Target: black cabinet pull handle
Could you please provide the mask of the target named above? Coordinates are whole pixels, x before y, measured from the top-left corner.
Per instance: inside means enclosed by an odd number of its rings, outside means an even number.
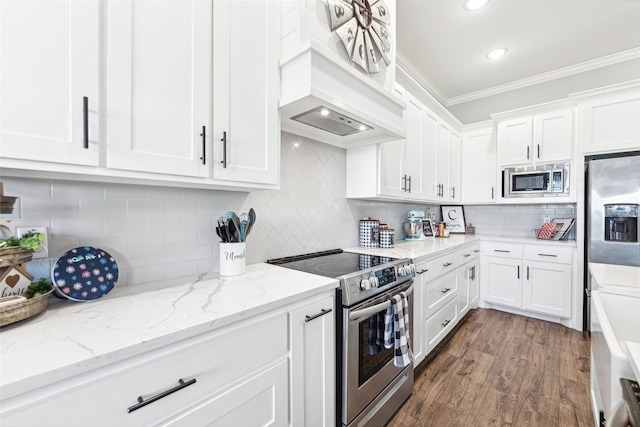
[[[491,187],[491,198],[493,201],[494,197],[494,187]]]
[[[86,97],[83,97],[83,148],[88,150],[89,146],[89,134],[88,111],[88,97],[84,96]]]
[[[452,265],[452,263],[450,262],[443,264],[443,267],[448,267]]]
[[[540,144],[537,144],[537,156],[539,160],[540,157]]]
[[[508,250],[494,250],[494,252],[505,253],[510,253],[510,251]]]
[[[165,397],[171,394],[189,386],[195,383],[197,379],[193,378],[185,382],[183,379],[178,379],[179,385],[176,386],[155,395],[146,400],[141,396],[138,397],[138,403],[128,408],[128,413],[135,411],[147,405]]]
[[[518,264],[517,269],[517,277],[519,280],[520,276],[520,267]]]
[[[558,256],[554,254],[550,254],[538,253],[539,256],[552,257],[556,257]]]
[[[223,144],[223,159],[220,163],[224,166],[222,167],[225,168],[227,167],[227,133],[225,130],[223,133],[223,136],[221,140]]]
[[[451,198],[454,199],[455,199],[455,186],[451,188]]]
[[[530,146],[527,146],[527,159],[530,159]]]
[[[467,258],[465,257],[469,257],[472,255],[470,254],[463,254],[463,257]]]
[[[451,290],[451,288],[443,288],[442,290],[441,288],[441,293],[444,294],[445,294]]]
[[[332,311],[332,309],[321,309],[321,311],[320,312],[316,314],[311,316],[307,315],[305,317],[305,322],[308,322],[324,315]]]
[[[441,323],[442,327],[446,327],[451,321],[452,320],[445,320],[442,324]]]
[[[202,164],[205,165],[206,163],[206,126],[202,126],[202,132],[200,135],[202,138],[202,157],[199,158],[202,160]]]
[[[527,266],[527,273],[526,280],[529,280],[529,266]]]
[[[411,193],[411,176],[409,176],[408,179],[408,192]]]

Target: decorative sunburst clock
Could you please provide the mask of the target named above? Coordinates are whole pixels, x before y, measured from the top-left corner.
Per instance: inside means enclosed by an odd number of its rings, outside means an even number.
[[[391,21],[390,10],[383,0],[327,0],[330,14],[331,28],[339,37],[343,43],[351,61],[359,66],[366,72],[372,74],[380,71],[377,53],[381,56],[387,66],[391,65],[391,34],[389,30]]]

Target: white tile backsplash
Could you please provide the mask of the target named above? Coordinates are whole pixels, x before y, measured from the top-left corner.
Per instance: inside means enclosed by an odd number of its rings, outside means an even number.
[[[218,269],[218,239],[215,233],[216,219],[228,211],[247,212],[251,206],[257,211],[257,222],[247,242],[247,263],[262,262],[266,259],[337,248],[358,246],[358,220],[364,217],[375,217],[396,230],[396,240],[403,239],[402,225],[409,210],[431,210],[440,217],[438,206],[428,205],[349,200],[345,198],[345,150],[294,135],[282,133],[281,189],[247,193],[212,190],[171,188],[151,186],[2,177],[6,195],[20,197],[13,215],[0,215],[1,219],[13,219],[18,227],[48,226],[50,234],[50,258],[29,262],[29,270],[37,277],[48,276],[55,259],[67,250],[79,245],[90,245],[103,248],[115,257],[121,267],[119,285],[134,284],[190,274],[198,274]],[[544,217],[575,217],[575,205],[492,206],[465,206],[467,223],[473,222],[478,234],[531,236]]]

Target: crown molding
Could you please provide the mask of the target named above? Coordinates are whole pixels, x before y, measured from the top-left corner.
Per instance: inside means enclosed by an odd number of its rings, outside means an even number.
[[[444,106],[447,106],[448,99],[446,95],[431,81],[427,77],[411,60],[398,49],[396,49],[396,65],[403,70],[424,89],[430,93],[434,98]]]
[[[636,48],[577,64],[509,83],[451,98],[446,99],[444,103],[447,107],[515,90],[547,82],[553,80],[585,72],[627,61],[640,58],[640,48]]]

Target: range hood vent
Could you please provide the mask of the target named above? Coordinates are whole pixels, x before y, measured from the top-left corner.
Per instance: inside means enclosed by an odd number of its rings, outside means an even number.
[[[344,136],[373,129],[373,128],[352,118],[339,113],[323,106],[321,106],[292,117],[291,119],[340,136]]]
[[[341,57],[314,42],[311,42],[297,54],[281,62],[281,88],[280,113],[282,130],[343,148],[351,148],[371,144],[391,141],[404,138],[403,115],[406,105],[403,100],[386,91],[369,77],[356,70]]]

